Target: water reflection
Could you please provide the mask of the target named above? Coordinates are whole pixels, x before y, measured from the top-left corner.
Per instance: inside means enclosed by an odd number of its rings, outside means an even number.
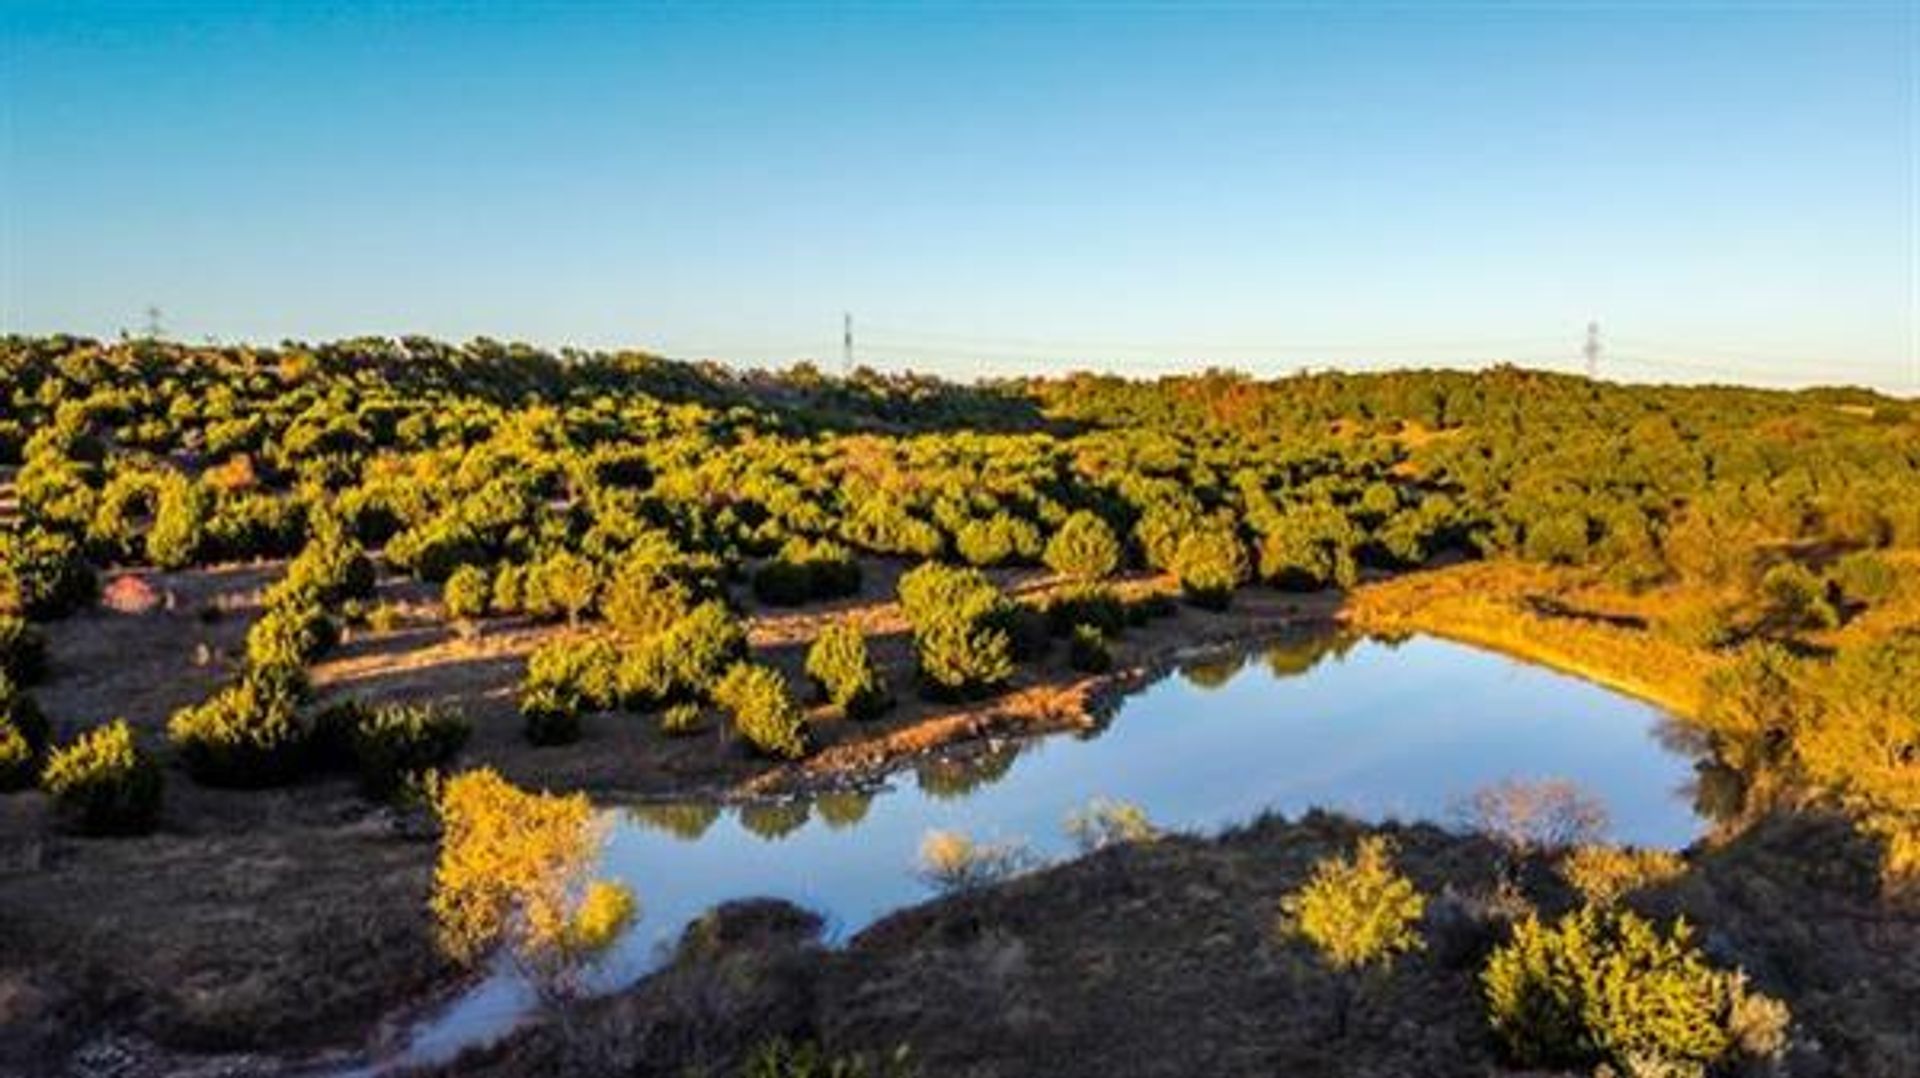
[[[1167,829],[1209,831],[1272,809],[1294,814],[1319,806],[1370,818],[1447,820],[1450,809],[1476,790],[1509,779],[1565,779],[1604,802],[1613,840],[1666,848],[1684,846],[1704,829],[1693,802],[1713,815],[1730,795],[1720,777],[1694,770],[1692,757],[1653,707],[1585,682],[1453,643],[1417,636],[1390,643],[1344,635],[1298,636],[1249,654],[1194,661],[1135,695],[1099,730],[1072,736],[1005,742],[918,764],[879,792],[845,792],[726,808],[696,804],[637,805],[618,814],[600,871],[627,881],[647,900],[646,916],[621,944],[608,972],[610,985],[641,976],[694,918],[721,901],[756,896],[782,898],[825,915],[835,940],[929,894],[913,869],[928,832],[949,831],[1048,857],[1072,855],[1074,844],[1061,828],[1069,812],[1103,796],[1139,805],[1154,823]],[[454,1017],[433,1027],[435,1045],[485,1039],[487,1028],[446,1029]]]

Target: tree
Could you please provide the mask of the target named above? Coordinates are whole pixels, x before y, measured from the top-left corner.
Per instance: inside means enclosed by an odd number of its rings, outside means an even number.
[[[454,960],[470,965],[503,950],[529,978],[545,1000],[556,1001],[579,993],[584,972],[609,949],[638,913],[632,891],[622,884],[588,877],[604,838],[604,826],[586,795],[560,796],[522,791],[489,769],[460,773],[437,788],[432,800],[444,828],[429,903],[440,947]]]
[[[1171,567],[1189,601],[1203,607],[1224,609],[1231,600],[1232,592],[1245,581],[1249,569],[1244,546],[1231,525],[1216,522],[1190,532],[1180,540]]]
[[[1336,1035],[1345,1037],[1360,986],[1356,980],[1362,972],[1387,969],[1397,956],[1419,950],[1425,946],[1416,927],[1425,911],[1425,900],[1415,885],[1393,866],[1391,842],[1381,836],[1362,837],[1352,858],[1332,857],[1319,860],[1305,886],[1282,899],[1278,931],[1281,936],[1305,939],[1339,978],[1339,994],[1336,999]]]
[[[593,606],[599,587],[599,574],[592,562],[570,551],[562,550],[551,556],[537,568],[541,589],[567,617],[570,625],[577,625],[581,615]]]
[[[1049,568],[1062,575],[1082,580],[1093,580],[1110,576],[1119,566],[1121,555],[1120,543],[1110,527],[1098,515],[1082,510],[1070,515],[1048,542],[1044,554],[1044,561]]]

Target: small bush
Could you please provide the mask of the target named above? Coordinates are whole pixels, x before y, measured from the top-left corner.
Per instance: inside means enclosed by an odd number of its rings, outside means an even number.
[[[757,570],[751,581],[757,600],[768,605],[787,606],[856,594],[863,578],[859,564],[845,547],[827,540],[811,541],[796,538],[788,541],[775,557]]]
[[[485,569],[474,565],[465,565],[455,570],[448,578],[443,590],[443,604],[448,617],[462,622],[483,617],[488,613],[493,591],[492,582]]]
[[[9,792],[25,788],[33,784],[36,773],[36,752],[22,731],[11,722],[0,720],[0,792]]]
[[[1230,603],[1232,592],[1248,579],[1249,567],[1245,546],[1230,525],[1218,524],[1191,532],[1182,538],[1174,553],[1171,567],[1188,601],[1204,608],[1223,609]]]
[[[1044,554],[1044,563],[1058,574],[1083,580],[1095,580],[1111,576],[1120,565],[1121,548],[1118,538],[1104,520],[1091,512],[1080,511],[1070,515],[1048,542]]]
[[[168,739],[195,780],[207,785],[231,787],[261,787],[285,781],[301,771],[308,733],[298,714],[298,696],[292,687],[278,678],[249,676],[215,694],[208,701],[178,710],[168,722]]]
[[[686,702],[667,707],[661,714],[660,727],[662,733],[672,736],[686,736],[700,732],[705,726],[703,709],[696,703]]]
[[[1107,638],[1100,630],[1090,625],[1075,626],[1069,645],[1069,663],[1076,670],[1089,673],[1105,673],[1112,669],[1114,660]]]
[[[288,597],[283,594],[270,598],[268,608],[249,629],[246,638],[246,655],[248,666],[256,668],[285,667],[303,667],[338,642],[339,632],[318,602],[298,597]]]
[[[0,614],[0,672],[19,685],[31,685],[46,675],[46,644],[44,636],[23,618]]]
[[[1069,586],[1048,597],[1044,609],[1049,631],[1056,636],[1070,636],[1078,626],[1089,625],[1109,636],[1118,636],[1129,624],[1129,610],[1110,586],[1095,584]]]
[[[1775,632],[1792,632],[1833,628],[1839,624],[1840,616],[1830,597],[1827,582],[1796,562],[1785,562],[1768,570],[1761,579],[1759,586],[1760,616],[1763,626]]]
[[[806,659],[806,671],[824,700],[842,709],[848,717],[858,719],[869,718],[886,710],[893,702],[884,680],[872,661],[864,638],[855,626],[844,622],[826,626],[810,647]]]
[[[1011,629],[1018,611],[978,570],[953,568],[929,562],[903,575],[898,586],[901,605],[914,630],[921,679],[937,694],[960,697],[991,690],[1005,683],[1014,673],[1015,644]]]
[[[760,752],[777,758],[796,759],[807,753],[807,741],[804,717],[791,698],[784,680],[772,667],[741,661],[732,667],[713,692],[714,701],[730,713],[735,729]]]
[[[126,835],[150,832],[157,823],[162,794],[162,775],[156,762],[137,744],[130,726],[122,719],[87,732],[68,745],[52,752],[42,776],[42,785],[67,823],[82,833],[100,835]]]
[[[620,654],[610,641],[597,639],[562,638],[541,645],[529,656],[527,672],[522,682],[523,690],[553,689],[570,697],[576,702],[576,709],[609,710],[618,703],[621,695],[619,681]]]
[[[919,1073],[905,1047],[884,1055],[848,1054],[831,1054],[813,1042],[792,1043],[784,1039],[775,1039],[758,1045],[748,1057],[741,1072],[741,1078],[915,1078]]]
[[[1390,962],[1397,956],[1423,947],[1417,927],[1427,903],[1416,887],[1393,866],[1390,841],[1377,835],[1361,839],[1353,858],[1327,858],[1319,862],[1307,884],[1282,901],[1281,933],[1307,939],[1334,970],[1348,970]]]
[[[1676,878],[1685,871],[1685,862],[1673,852],[1654,849],[1636,849],[1602,845],[1582,845],[1568,852],[1558,864],[1559,873],[1587,902],[1604,906],[1613,904],[1626,895],[1652,885]]]
[[[1898,590],[1900,580],[1898,570],[1882,555],[1868,551],[1859,551],[1843,556],[1829,571],[1828,578],[1833,587],[1846,602],[1867,605],[1883,602]]]
[[[684,617],[693,607],[692,595],[684,583],[664,573],[651,561],[635,561],[621,566],[610,583],[602,602],[604,617],[624,637],[633,641],[645,641],[667,630]]]
[[[580,715],[583,705],[578,696],[556,686],[542,685],[522,689],[519,705],[527,739],[534,745],[549,746],[572,743],[580,737]]]
[[[1494,951],[1481,977],[1492,1027],[1516,1062],[1524,1066],[1587,1067],[1604,1064],[1627,1068],[1650,1063],[1703,1069],[1724,1061],[1738,1049],[1732,1019],[1755,1011],[1740,975],[1712,969],[1693,945],[1687,924],[1677,921],[1667,933],[1633,913],[1588,906],[1549,925],[1531,916],[1516,925],[1512,940]]]
[[[428,706],[386,706],[365,715],[352,731],[352,750],[363,787],[370,796],[388,798],[421,773],[449,762],[467,742],[472,730],[466,718],[452,711]]]

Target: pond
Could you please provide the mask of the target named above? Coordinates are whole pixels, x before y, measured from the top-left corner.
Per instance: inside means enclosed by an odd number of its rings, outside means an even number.
[[[888,912],[930,897],[915,867],[921,840],[930,829],[955,830],[979,840],[1020,843],[1046,858],[1069,855],[1076,848],[1063,827],[1068,814],[1098,797],[1137,804],[1159,828],[1209,833],[1271,809],[1294,816],[1317,806],[1372,820],[1453,822],[1470,794],[1505,780],[1567,779],[1606,805],[1611,840],[1645,846],[1682,848],[1706,829],[1692,807],[1693,760],[1666,735],[1667,721],[1659,709],[1574,678],[1459,644],[1419,635],[1397,642],[1317,632],[1283,640],[1251,653],[1190,664],[1127,699],[1101,730],[998,743],[966,757],[928,761],[903,770],[883,789],[740,807],[668,803],[615,810],[601,870],[631,885],[643,915],[599,973],[606,989],[632,982],[653,966],[693,918],[725,900],[757,896],[782,898],[824,915],[831,939],[844,939]],[[396,1063],[441,1060],[510,1028],[533,1003],[526,986],[501,973],[416,1027]]]

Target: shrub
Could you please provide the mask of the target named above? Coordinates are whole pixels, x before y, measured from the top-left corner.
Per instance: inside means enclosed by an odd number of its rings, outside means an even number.
[[[335,605],[349,599],[366,599],[374,596],[376,583],[375,568],[362,547],[333,518],[323,518],[316,523],[313,537],[289,565],[281,590],[317,605]]]
[[[1281,933],[1307,939],[1332,969],[1344,971],[1390,962],[1398,955],[1423,947],[1417,926],[1427,903],[1414,884],[1393,867],[1391,843],[1381,835],[1362,838],[1352,858],[1326,858],[1317,863],[1308,883],[1282,901]]]
[[[1107,636],[1117,636],[1125,630],[1130,620],[1128,608],[1110,587],[1098,584],[1080,584],[1061,589],[1048,597],[1045,610],[1049,631],[1058,636],[1069,636],[1080,626],[1091,626]]]
[[[1040,552],[1042,543],[1038,529],[1027,520],[1003,512],[986,519],[969,519],[955,533],[955,550],[969,565],[980,566],[998,565],[1016,561],[1029,561]]]
[[[966,696],[991,691],[1006,683],[1015,671],[1012,640],[1007,630],[987,620],[948,616],[933,621],[915,632],[919,672],[925,683],[939,695]]]
[[[0,614],[0,673],[4,673],[14,684],[25,685],[32,684],[44,676],[46,667],[46,644],[44,636],[23,618]]]
[[[351,743],[357,769],[364,789],[372,796],[386,798],[426,771],[449,762],[466,743],[472,731],[469,722],[458,713],[437,707],[392,705],[369,712],[353,727]]]
[[[1560,874],[1587,902],[1599,905],[1611,905],[1627,894],[1677,877],[1685,871],[1685,862],[1672,852],[1654,849],[1637,849],[1591,844],[1577,847],[1567,853],[1558,866]]]
[[[1105,635],[1098,629],[1089,625],[1075,626],[1069,645],[1069,662],[1073,669],[1089,673],[1104,673],[1112,669],[1115,661]]]
[[[920,674],[927,685],[939,694],[964,695],[989,690],[1003,684],[1014,672],[1014,642],[1011,630],[1016,608],[976,569],[958,569],[929,562],[905,574],[899,582],[898,591],[902,608],[914,628]]]
[[[0,792],[9,792],[25,788],[33,784],[36,772],[35,763],[36,752],[23,731],[9,721],[0,720]]]
[[[455,570],[448,578],[443,590],[443,602],[448,618],[465,621],[482,617],[487,614],[492,594],[492,583],[486,570],[478,566],[468,565]]]
[[[854,625],[843,622],[826,626],[810,647],[806,659],[806,671],[823,699],[842,709],[849,718],[869,718],[886,710],[893,703],[883,678],[871,660],[864,637]]]
[[[78,542],[70,536],[37,528],[10,532],[0,528],[0,616],[24,615],[34,618],[55,618],[91,601],[97,592],[97,579]]]
[[[1230,525],[1217,524],[1192,531],[1182,538],[1173,556],[1171,568],[1177,578],[1188,601],[1205,608],[1224,609],[1230,601],[1232,592],[1246,580],[1248,573],[1247,557],[1244,546]]]
[[[769,605],[790,606],[817,600],[846,596],[858,593],[862,576],[859,564],[845,547],[827,540],[811,541],[797,538],[788,541],[776,556],[753,573],[752,586],[756,599]]]
[[[885,1055],[852,1054],[831,1054],[813,1041],[794,1043],[782,1038],[776,1038],[756,1046],[746,1059],[740,1078],[916,1078],[919,1072],[905,1046]]]
[[[155,484],[156,509],[153,522],[146,536],[147,559],[156,566],[166,569],[182,568],[193,563],[203,545],[207,523],[212,514],[213,502],[210,494],[203,486],[180,474],[170,472],[161,477]]]
[[[580,712],[583,706],[578,696],[556,686],[541,685],[522,688],[519,705],[527,739],[534,745],[549,746],[574,742],[580,737]]]
[[[704,693],[729,665],[745,657],[748,649],[747,629],[721,600],[708,600],[695,607],[677,622],[661,639],[661,646],[671,660],[674,683],[681,690],[693,693]]]
[[[1803,566],[1794,562],[1785,562],[1771,568],[1762,576],[1759,586],[1760,616],[1764,627],[1777,632],[1791,632],[1833,628],[1839,624],[1840,616],[1829,595],[1827,583]]]
[[[1080,511],[1070,515],[1047,543],[1044,555],[1045,564],[1057,573],[1082,580],[1100,579],[1112,575],[1120,565],[1121,549],[1117,536],[1102,518],[1088,511]]]
[[[285,781],[300,771],[308,733],[298,714],[298,697],[292,686],[275,678],[248,676],[202,703],[178,710],[168,722],[168,739],[195,780],[212,786],[259,787]]]
[[[704,728],[704,711],[698,704],[687,702],[670,706],[661,713],[660,728],[663,733],[672,736],[683,736],[697,733]]]
[[[1587,906],[1548,926],[1532,915],[1515,926],[1512,940],[1496,949],[1481,976],[1492,1027],[1516,1062],[1526,1066],[1672,1065],[1702,1068],[1722,1062],[1737,1049],[1732,1022],[1735,1014],[1754,1011],[1741,976],[1712,969],[1691,942],[1691,931],[1682,920],[1666,933],[1632,913]]]
[[[503,950],[549,1002],[575,994],[587,969],[610,947],[637,913],[634,896],[623,886],[588,876],[605,833],[585,795],[560,796],[519,790],[489,769],[455,775],[433,791],[434,806],[442,822],[442,837],[429,904],[440,949],[459,962],[475,963]]]
[[[633,561],[622,566],[611,581],[603,602],[603,611],[608,622],[623,636],[636,641],[646,640],[668,629],[686,615],[692,607],[692,596],[685,584],[659,571],[652,561]]]
[[[83,833],[101,835],[141,834],[151,830],[157,823],[162,793],[162,775],[156,762],[137,744],[131,727],[122,719],[87,732],[68,745],[52,752],[42,775],[42,785],[67,823]]]
[[[1846,602],[1869,605],[1881,602],[1892,596],[1898,588],[1900,580],[1898,570],[1882,555],[1867,550],[1846,554],[1829,571],[1828,577],[1833,587]]]
[[[554,689],[572,698],[579,709],[604,710],[614,707],[620,698],[619,685],[620,653],[607,640],[567,638],[551,641],[538,647],[529,657],[523,689]]]
[[[592,608],[599,591],[598,571],[592,562],[570,551],[561,550],[534,568],[530,587],[537,590],[568,618],[569,624],[577,624],[581,615]]]
[[[730,713],[734,727],[755,748],[766,755],[795,760],[806,753],[807,743],[804,717],[793,701],[782,676],[770,667],[741,661],[732,666],[713,692],[715,702]]]
[[[266,610],[249,629],[246,638],[246,661],[250,668],[302,667],[337,642],[338,631],[318,602],[303,598],[271,600]]]

